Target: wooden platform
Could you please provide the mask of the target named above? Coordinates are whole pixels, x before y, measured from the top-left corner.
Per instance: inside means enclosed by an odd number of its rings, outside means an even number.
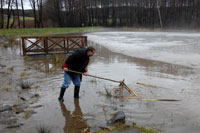
[[[22,44],[23,54],[24,56],[28,54],[40,54],[57,53],[68,53],[71,51],[75,50],[79,48],[83,48],[87,46],[87,36],[32,36],[30,37],[22,37]]]

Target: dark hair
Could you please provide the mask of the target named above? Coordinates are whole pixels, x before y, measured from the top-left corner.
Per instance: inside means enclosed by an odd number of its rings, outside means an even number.
[[[86,49],[87,53],[89,51],[93,52],[94,50],[95,52],[95,48],[91,46],[87,47]]]

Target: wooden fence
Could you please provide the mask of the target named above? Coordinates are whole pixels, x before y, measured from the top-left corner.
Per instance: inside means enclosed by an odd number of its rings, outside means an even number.
[[[22,37],[22,43],[23,55],[32,54],[40,54],[44,53],[46,54],[50,53],[63,52],[67,53],[70,51],[71,51],[75,50],[79,48],[83,48],[87,46],[87,36],[42,36],[40,37],[34,36],[30,37]]]

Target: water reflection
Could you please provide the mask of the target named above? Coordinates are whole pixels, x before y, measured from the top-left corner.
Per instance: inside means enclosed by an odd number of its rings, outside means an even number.
[[[63,129],[65,133],[80,133],[87,129],[88,127],[88,126],[85,119],[83,119],[83,114],[80,107],[79,103],[79,99],[74,99],[74,104],[75,108],[73,112],[68,111],[64,103],[60,103],[61,108],[63,115],[65,119],[65,125]]]
[[[113,52],[106,48],[98,44],[91,41],[89,41],[89,45],[92,45],[96,47],[96,57],[93,59],[97,62],[101,61],[105,64],[109,64],[112,63],[116,61],[120,63],[128,63],[134,66],[136,66],[135,65],[149,73],[157,72],[165,74],[168,74],[176,76],[187,76],[193,74],[194,74],[194,69],[186,66],[173,64],[161,61],[152,60],[140,58],[129,56],[119,53]],[[124,52],[126,52],[125,50]]]
[[[51,55],[47,56],[29,56],[27,60],[25,60],[26,65],[27,64],[32,64],[28,66],[30,66],[34,69],[35,69],[41,72],[48,73],[53,73],[58,71],[61,70],[61,67],[67,56],[68,55],[54,55],[55,56],[57,56],[55,57],[59,59],[59,62],[56,62],[53,60],[53,55]]]

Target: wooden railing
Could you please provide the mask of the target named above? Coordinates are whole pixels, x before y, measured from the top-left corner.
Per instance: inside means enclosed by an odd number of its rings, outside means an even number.
[[[46,53],[44,54],[59,52],[67,52],[75,50],[79,48],[83,48],[87,46],[87,37],[85,36],[42,36],[40,37],[34,36],[30,37],[22,37],[22,43],[23,55],[29,54],[33,53],[34,54]]]

